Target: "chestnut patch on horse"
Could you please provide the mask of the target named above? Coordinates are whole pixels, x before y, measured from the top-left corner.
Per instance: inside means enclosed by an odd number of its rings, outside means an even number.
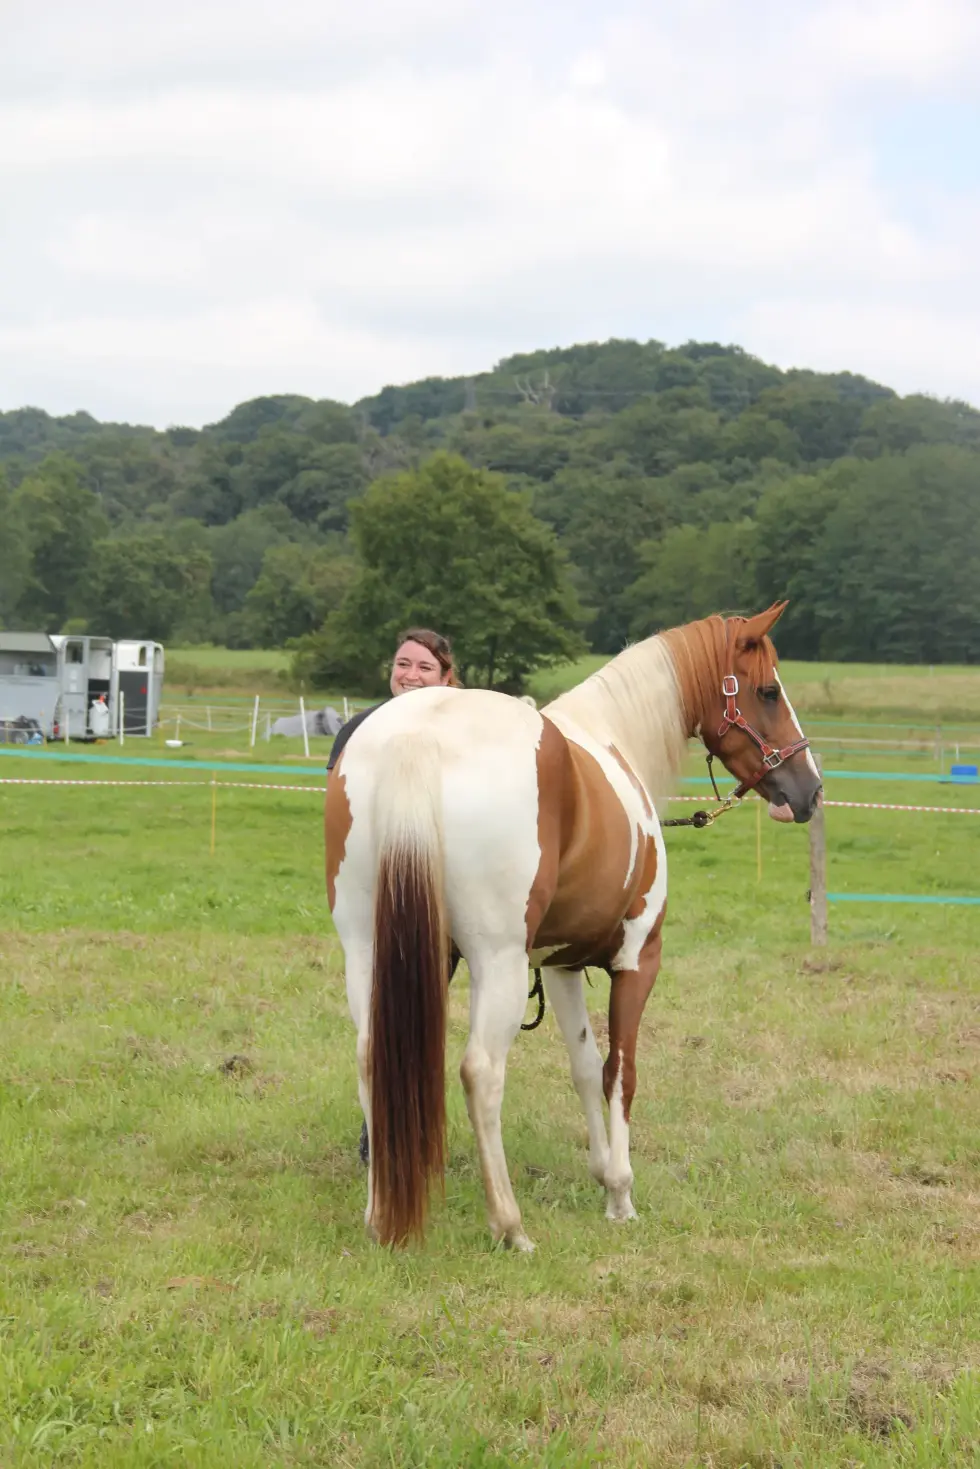
[[[347,838],[352,824],[352,815],[346,791],[346,780],[342,772],[343,754],[328,778],[324,820],[325,843],[326,883],[330,909],[334,909],[336,894],[336,878],[345,854]]]
[[[630,863],[634,840],[630,821],[597,760],[546,720],[545,725],[554,733],[542,738],[538,754],[539,798],[538,828],[541,858],[528,903],[528,948],[563,945],[549,962],[555,965],[577,965],[609,954],[623,915],[635,895],[639,862]],[[554,741],[560,741],[563,757]]]

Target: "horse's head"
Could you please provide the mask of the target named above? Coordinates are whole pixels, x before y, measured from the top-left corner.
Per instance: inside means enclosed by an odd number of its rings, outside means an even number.
[[[768,635],[787,604],[782,601],[751,618],[733,617],[726,620],[725,659],[714,697],[702,713],[701,737],[710,754],[719,758],[739,783],[736,794],[740,796],[755,788],[769,803],[770,814],[775,820],[807,822],[815,811],[822,783],[795,714],[780,681],[775,651]]]

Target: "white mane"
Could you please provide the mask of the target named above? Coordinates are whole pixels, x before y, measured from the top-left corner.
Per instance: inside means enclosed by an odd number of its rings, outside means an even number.
[[[666,640],[659,634],[629,647],[581,683],[542,708],[543,715],[554,711],[568,718],[605,747],[616,746],[658,803],[674,791],[680,775],[689,739],[688,717],[674,663]]]

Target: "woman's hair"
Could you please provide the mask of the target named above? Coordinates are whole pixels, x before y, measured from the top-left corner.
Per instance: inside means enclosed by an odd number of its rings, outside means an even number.
[[[405,641],[412,641],[424,647],[435,657],[444,673],[448,671],[450,675],[448,682],[450,686],[459,687],[460,685],[455,669],[451,644],[448,638],[433,630],[425,628],[409,628],[399,634],[396,647],[400,647]]]

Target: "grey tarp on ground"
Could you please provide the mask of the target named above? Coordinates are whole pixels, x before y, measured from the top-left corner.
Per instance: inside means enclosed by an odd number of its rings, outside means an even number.
[[[344,721],[339,713],[331,706],[327,706],[319,711],[306,711],[305,720],[307,735],[331,737],[338,733]],[[303,733],[303,717],[299,714],[279,718],[271,726],[270,734],[294,737],[301,737]]]

